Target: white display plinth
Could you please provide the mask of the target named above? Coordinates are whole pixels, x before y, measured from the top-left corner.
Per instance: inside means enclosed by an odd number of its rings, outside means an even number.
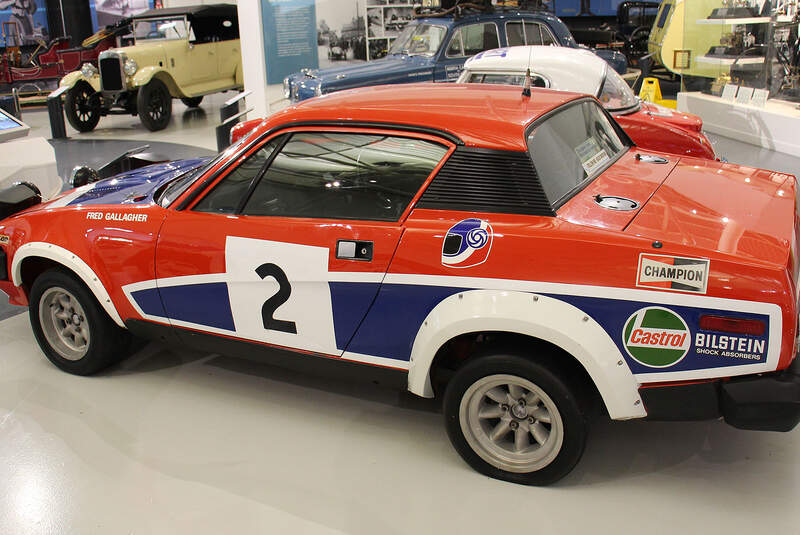
[[[800,153],[800,111],[797,104],[779,100],[768,100],[764,108],[741,104],[698,92],[680,92],[678,96],[678,107],[680,111],[696,114],[703,120],[703,130],[779,152],[795,155]]]
[[[45,200],[50,199],[61,191],[63,183],[57,172],[55,152],[51,144],[42,137],[30,137],[4,142],[0,146],[0,189],[11,186],[14,182],[23,181],[31,182],[37,186]]]

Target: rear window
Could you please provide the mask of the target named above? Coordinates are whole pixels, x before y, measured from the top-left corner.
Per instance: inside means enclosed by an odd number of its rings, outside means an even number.
[[[567,105],[548,117],[531,131],[527,139],[528,149],[543,188],[552,206],[557,207],[601,173],[622,155],[628,148],[627,142],[620,137],[609,119],[595,101],[585,100]]]
[[[509,85],[522,86],[525,81],[525,75],[521,73],[514,74],[506,73],[470,73],[467,82],[470,83],[477,83],[501,85]],[[548,85],[544,78],[532,73],[531,78],[533,87],[537,87],[546,88]]]

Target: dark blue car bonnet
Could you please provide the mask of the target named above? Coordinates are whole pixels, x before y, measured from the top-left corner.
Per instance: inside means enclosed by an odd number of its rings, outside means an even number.
[[[293,100],[303,100],[315,96],[317,87],[321,85],[323,93],[372,85],[429,81],[433,79],[435,62],[432,56],[406,55],[396,54],[368,62],[318,70],[313,70],[306,73],[297,73],[289,76]]]
[[[136,204],[146,204],[152,202],[154,194],[160,186],[208,162],[211,158],[197,158],[199,159],[180,160],[144,167],[114,176],[83,187],[85,190],[69,202],[66,206],[81,205]]]

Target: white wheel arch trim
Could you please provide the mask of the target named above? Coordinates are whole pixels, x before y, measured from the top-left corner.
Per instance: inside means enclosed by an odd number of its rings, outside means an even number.
[[[62,265],[76,273],[93,294],[103,308],[117,325],[124,328],[125,326],[108,293],[95,272],[91,269],[87,263],[76,254],[60,246],[43,242],[30,242],[21,246],[14,255],[12,266],[12,281],[16,287],[22,286],[22,279],[21,268],[23,260],[30,257],[41,257],[49,259]]]
[[[433,397],[430,370],[434,356],[444,343],[459,335],[472,332],[498,331],[518,333],[547,341],[561,348],[579,361],[594,382],[612,419],[626,419],[643,417],[647,414],[638,392],[639,383],[631,372],[618,348],[600,324],[575,306],[546,296],[523,292],[492,290],[468,290],[444,299],[427,316],[418,332],[413,345],[409,367],[408,388],[411,392],[424,397]]]

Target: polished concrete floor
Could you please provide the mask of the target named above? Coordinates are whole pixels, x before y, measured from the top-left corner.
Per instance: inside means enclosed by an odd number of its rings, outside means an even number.
[[[449,446],[437,403],[374,386],[305,376],[251,361],[184,351],[151,344],[126,361],[95,378],[69,376],[49,364],[36,345],[25,313],[0,320],[0,534],[213,533],[385,534],[406,533],[667,534],[800,533],[800,430],[786,434],[738,431],[718,421],[696,423],[600,422],[593,427],[585,456],[574,472],[553,488],[529,488],[488,479],[472,471]],[[99,159],[104,146],[111,152],[141,139],[165,144],[158,147],[188,153],[213,149],[213,101],[202,129],[187,129],[178,119],[163,133],[151,134],[130,123],[78,136],[57,151],[66,170],[85,149],[85,157]],[[713,139],[718,152],[732,161],[798,173],[800,160],[772,154],[731,140]],[[24,119],[46,129],[46,112],[28,112]]]

